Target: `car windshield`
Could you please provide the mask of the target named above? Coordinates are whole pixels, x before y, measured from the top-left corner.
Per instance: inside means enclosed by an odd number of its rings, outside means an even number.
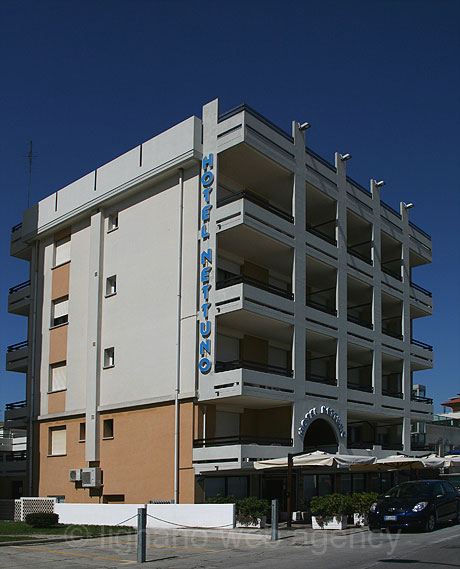
[[[432,486],[427,482],[419,482],[417,483],[404,483],[400,485],[394,487],[385,494],[385,499],[386,497],[395,498],[416,498],[422,495],[426,496],[431,494],[431,490]]]

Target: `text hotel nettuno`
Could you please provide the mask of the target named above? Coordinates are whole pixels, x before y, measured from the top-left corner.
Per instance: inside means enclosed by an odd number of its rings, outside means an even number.
[[[202,193],[204,200],[204,204],[201,210],[201,230],[202,248],[200,256],[200,281],[201,285],[200,302],[201,317],[200,318],[200,332],[199,361],[198,366],[201,373],[205,374],[209,372],[211,368],[211,322],[209,318],[209,311],[211,307],[211,302],[209,302],[209,291],[211,287],[210,281],[212,269],[213,252],[211,247],[206,248],[206,243],[210,235],[208,230],[211,217],[211,212],[212,206],[210,202],[210,197],[213,190],[214,176],[213,171],[213,154],[204,157],[202,163],[202,174],[201,179]]]

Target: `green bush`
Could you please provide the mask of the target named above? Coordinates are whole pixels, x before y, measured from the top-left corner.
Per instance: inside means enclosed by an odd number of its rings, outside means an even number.
[[[31,526],[37,528],[45,528],[54,526],[58,524],[59,517],[58,514],[50,513],[32,513],[27,515],[26,516],[26,523]]]
[[[263,518],[268,512],[270,508],[270,503],[266,500],[252,496],[236,501],[236,516],[238,521],[243,522],[256,523],[259,518]]]
[[[368,493],[364,492],[362,493],[357,493],[352,495],[351,497],[353,512],[364,516],[368,514],[370,507],[373,503],[377,501],[378,494],[372,492]]]
[[[219,493],[217,496],[210,498],[206,499],[206,503],[221,504],[236,503],[237,500],[236,500],[235,496],[231,495],[227,496],[221,496]]]
[[[331,494],[329,495],[321,496],[312,498],[310,505],[312,515],[316,517],[330,518],[336,516],[348,515],[353,513],[353,504],[350,496],[339,494]]]

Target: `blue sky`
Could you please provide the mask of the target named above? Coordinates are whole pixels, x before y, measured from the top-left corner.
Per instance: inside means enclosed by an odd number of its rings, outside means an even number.
[[[386,179],[383,199],[398,210],[400,201],[415,202],[410,218],[433,236],[433,265],[417,268],[413,280],[434,293],[434,316],[416,321],[413,336],[435,346],[435,369],[418,374],[437,406],[460,391],[460,375],[457,360],[460,347],[459,283],[460,279],[458,232],[460,213],[458,158],[460,146],[460,1],[373,0],[237,1],[197,2],[142,0],[0,1],[0,167],[1,216],[0,237],[1,278],[0,347],[24,340],[26,336],[26,318],[6,313],[8,288],[28,278],[26,263],[9,257],[10,227],[19,222],[27,201],[28,143],[32,138],[36,156],[33,168],[31,204],[194,113],[200,117],[202,104],[219,96],[222,112],[245,102],[289,132],[292,119],[311,122],[306,144],[332,162],[334,151],[353,154],[347,173],[368,188],[369,178]],[[0,409],[8,402],[24,399],[24,374],[6,373],[2,362],[0,374]]]

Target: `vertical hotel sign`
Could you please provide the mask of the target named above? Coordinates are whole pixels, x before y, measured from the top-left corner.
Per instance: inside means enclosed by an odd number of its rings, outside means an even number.
[[[201,182],[203,201],[204,204],[201,210],[201,240],[202,244],[200,256],[200,321],[199,330],[200,334],[199,351],[199,360],[198,364],[199,370],[202,374],[208,373],[211,368],[211,328],[210,311],[211,305],[209,294],[211,277],[213,266],[213,253],[212,249],[209,245],[209,229],[211,218],[211,212],[212,206],[210,202],[210,197],[213,190],[214,178],[213,167],[213,154],[204,157],[202,163],[202,169]]]

